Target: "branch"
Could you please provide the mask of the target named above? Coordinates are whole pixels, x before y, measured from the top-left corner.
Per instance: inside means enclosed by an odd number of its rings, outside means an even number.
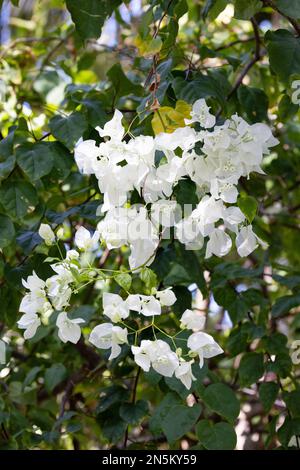
[[[254,36],[248,38],[236,40],[224,45],[220,46],[213,50],[216,52],[229,48],[230,48],[236,45],[250,42],[255,40],[255,38]]]
[[[297,34],[297,36],[300,36],[300,26],[298,22],[296,20],[289,16],[285,14],[274,4],[272,0],[262,0],[265,7],[269,6],[287,20],[292,25],[295,30]]]
[[[226,97],[226,101],[228,101],[234,94],[241,85],[245,76],[246,76],[249,71],[255,64],[257,62],[261,59],[261,51],[260,49],[261,41],[259,33],[258,26],[254,17],[250,19],[253,27],[255,42],[255,49],[254,56],[246,65],[238,77],[233,87],[229,93]],[[222,107],[217,114],[217,118],[221,115],[222,109]]]
[[[255,54],[253,58],[251,60],[244,68],[238,78],[232,89],[228,95],[226,99],[228,101],[231,97],[241,85],[245,76],[246,76],[249,71],[261,57],[260,54],[260,38],[257,24],[254,18],[252,18],[251,21],[253,27],[255,38]]]

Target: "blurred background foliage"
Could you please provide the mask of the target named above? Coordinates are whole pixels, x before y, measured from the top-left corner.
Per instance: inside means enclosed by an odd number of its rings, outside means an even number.
[[[300,168],[300,136],[299,105],[295,104],[293,83],[300,78],[300,1],[220,0],[134,0],[122,2],[118,0],[1,0],[0,33],[1,44],[0,59],[0,249],[0,333],[6,347],[6,363],[0,366],[0,449],[102,449],[114,447],[141,448],[256,449],[299,448],[300,422],[300,358],[294,341],[300,338],[300,252],[299,248]],[[176,242],[163,242],[153,267],[161,286],[174,285],[178,297],[173,316],[161,319],[164,328],[172,330],[180,314],[191,305],[205,312],[208,318],[208,327],[226,352],[199,371],[191,395],[174,379],[165,379],[152,372],[139,374],[124,348],[123,360],[107,364],[107,355],[88,346],[83,339],[76,345],[62,344],[57,338],[53,321],[39,329],[39,334],[25,344],[16,324],[22,291],[21,279],[35,270],[43,279],[50,274],[44,259],[56,255],[56,248],[45,248],[37,232],[40,222],[65,225],[67,247],[73,245],[74,228],[82,224],[94,228],[97,221],[96,209],[101,199],[95,178],[83,176],[77,171],[72,152],[75,142],[82,136],[100,141],[94,128],[110,119],[116,107],[123,112],[133,134],[159,132],[158,107],[172,128],[180,125],[184,106],[205,97],[221,123],[236,112],[251,123],[262,121],[271,126],[280,143],[264,162],[265,175],[254,175],[240,182],[240,193],[254,197],[254,230],[270,245],[267,251],[257,251],[244,261],[232,253],[225,261],[214,258],[204,261],[203,252],[187,252]],[[74,300],[71,313],[95,322],[101,312],[101,287],[83,290]],[[127,262],[127,250],[109,254],[105,249],[99,259],[99,265],[111,268]],[[196,198],[194,185],[180,183],[176,191],[181,203],[193,203]],[[147,284],[136,277],[132,289],[147,292]],[[110,291],[120,292],[120,286],[110,284]]]

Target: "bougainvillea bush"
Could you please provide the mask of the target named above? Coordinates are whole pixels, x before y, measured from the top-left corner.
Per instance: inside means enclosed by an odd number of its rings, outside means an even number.
[[[0,226],[1,269],[0,335],[0,449],[300,449],[300,345],[299,194],[300,10],[299,1],[203,1],[177,0],[129,1],[49,0],[1,2],[0,125]]]

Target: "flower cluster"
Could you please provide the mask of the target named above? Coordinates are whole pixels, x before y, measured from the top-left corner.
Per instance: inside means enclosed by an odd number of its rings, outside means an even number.
[[[100,190],[103,194],[104,201],[102,212],[107,213],[98,226],[100,235],[110,249],[126,245],[130,246],[131,254],[129,261],[131,268],[135,268],[147,261],[151,262],[160,238],[160,228],[175,227],[175,236],[189,249],[200,249],[204,243],[204,238],[208,237],[206,256],[226,256],[232,247],[232,238],[226,231],[234,233],[238,254],[243,257],[251,253],[258,245],[263,243],[253,232],[251,225],[247,226],[245,216],[235,204],[238,196],[237,184],[241,176],[248,177],[252,171],[263,173],[261,166],[263,156],[268,154],[270,148],[278,143],[267,125],[260,123],[251,125],[235,114],[222,125],[218,126],[204,99],[199,99],[193,106],[190,119],[185,119],[187,126],[178,128],[173,133],[161,133],[155,137],[147,136],[130,137],[122,125],[122,115],[117,109],[112,119],[102,128],[97,128],[100,136],[106,139],[98,145],[92,140],[80,141],[75,149],[75,159],[80,170],[85,174],[94,174],[98,180]],[[173,193],[174,188],[181,179],[191,179],[196,185],[200,203],[188,216],[181,218],[179,208]],[[137,190],[146,203],[139,208],[125,206],[132,190]],[[197,130],[190,125],[197,125]]]
[[[221,257],[229,253],[234,238],[238,253],[242,257],[249,255],[259,244],[265,244],[254,232],[236,203],[238,195],[237,185],[241,176],[248,177],[251,172],[261,172],[262,159],[277,142],[266,124],[249,125],[236,114],[219,126],[202,98],[193,105],[190,118],[185,120],[186,125],[170,133],[162,133],[154,137],[141,135],[136,138],[122,126],[122,114],[116,110],[112,119],[103,128],[96,128],[102,141],[99,145],[93,140],[80,141],[75,148],[75,160],[82,173],[96,176],[103,197],[102,218],[93,234],[83,227],[77,229],[74,239],[75,247],[51,265],[55,274],[44,281],[34,273],[22,282],[27,291],[21,303],[20,310],[23,314],[18,323],[26,339],[33,338],[41,324],[46,323],[55,313],[58,336],[62,342],[77,343],[81,336],[81,324],[86,324],[83,318],[71,318],[67,312],[72,294],[89,283],[106,280],[106,284],[124,271],[107,272],[91,265],[104,244],[110,250],[126,246],[130,248],[128,276],[139,275],[141,271],[151,264],[161,240],[170,228],[174,228],[175,237],[189,249],[201,249],[206,241],[206,258],[215,255]],[[105,287],[102,296],[103,314],[106,320],[89,331],[89,340],[96,348],[110,350],[109,360],[117,358],[121,352],[121,346],[126,344],[130,347],[135,363],[147,372],[151,368],[165,377],[176,376],[189,390],[195,378],[192,369],[195,358],[199,357],[199,366],[203,366],[205,358],[210,358],[224,352],[211,336],[204,332],[205,317],[192,310],[183,311],[180,321],[180,330],[174,335],[164,332],[157,324],[156,319],[164,313],[168,314],[177,300],[172,288],[162,290],[152,287],[149,296],[124,289],[123,295],[107,292]],[[183,179],[190,179],[197,185],[198,205],[182,217],[173,189]],[[59,228],[55,234],[50,226],[41,223],[39,234],[47,245],[58,244]],[[130,195],[135,189],[144,203],[137,206],[130,204]],[[140,335],[148,329],[154,339],[139,339]],[[138,319],[136,329],[126,323],[131,319]],[[86,263],[87,253],[91,259]]]

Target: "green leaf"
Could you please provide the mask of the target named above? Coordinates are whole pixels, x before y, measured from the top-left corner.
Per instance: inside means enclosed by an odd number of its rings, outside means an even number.
[[[87,119],[90,125],[94,127],[98,126],[103,127],[107,121],[108,118],[103,104],[97,92],[89,93],[87,97],[82,102],[86,110]]]
[[[258,381],[262,376],[264,372],[264,355],[261,353],[250,352],[252,353],[245,353],[240,362],[239,371],[240,385],[243,387],[249,386]]]
[[[96,39],[100,37],[101,32],[105,19],[112,14],[113,10],[119,5],[121,4],[121,0],[66,0],[66,5],[71,15],[72,20],[75,24],[77,32],[82,39],[94,38]]]
[[[42,369],[40,366],[35,366],[30,370],[26,376],[24,381],[23,384],[23,389],[25,389],[25,387],[31,385],[32,383],[36,378],[39,373]]]
[[[245,327],[245,325],[241,325],[232,330],[231,331],[226,344],[226,351],[227,351],[233,356],[235,356],[246,350],[246,348],[248,341],[248,332]]]
[[[286,403],[287,407],[293,418],[300,418],[300,390],[295,390],[291,392],[284,392],[283,395],[283,399]]]
[[[56,363],[46,370],[45,375],[45,386],[47,390],[49,393],[60,383],[65,379],[67,375],[67,371],[66,367],[62,364],[60,363]]]
[[[20,180],[18,181],[6,181],[0,188],[0,196],[1,202],[6,211],[12,218],[17,219],[22,218],[36,206],[38,202],[38,197],[35,188],[30,183],[25,181]]]
[[[289,313],[291,309],[299,306],[300,304],[300,294],[296,295],[287,295],[280,298],[276,301],[272,307],[272,317],[277,318]]]
[[[293,103],[288,95],[283,95],[279,103],[278,108],[278,113],[280,120],[285,121],[292,117],[297,113],[299,109],[298,105]]]
[[[201,397],[208,406],[214,411],[225,418],[232,423],[238,416],[240,411],[240,407],[239,402],[231,388],[224,384],[220,383],[216,383],[210,385],[206,388],[204,393]]]
[[[50,175],[52,179],[58,179],[65,180],[69,176],[74,160],[71,154],[64,145],[58,142],[51,142],[49,147],[52,153],[53,159],[53,168]]]
[[[51,143],[45,142],[33,143],[35,144],[29,143],[22,144],[17,148],[16,155],[18,164],[25,173],[31,180],[35,181],[48,174],[49,174],[52,169],[53,165],[53,156]]]
[[[154,38],[149,35],[148,37],[143,38],[139,36],[137,36],[135,40],[135,44],[137,47],[140,55],[144,57],[147,57],[152,56],[158,53],[161,49],[163,44],[161,38],[158,36]]]
[[[262,7],[263,6],[261,1],[259,0],[235,0],[234,5],[234,16],[235,18],[243,20],[247,20],[254,16]]]
[[[240,196],[237,202],[238,206],[251,224],[256,214],[258,206],[258,202],[257,201],[254,197],[250,196]]]
[[[4,248],[7,246],[12,242],[15,235],[15,231],[14,226],[10,218],[5,215],[1,214],[0,215],[0,248]]]
[[[148,411],[148,403],[144,400],[139,400],[135,403],[123,403],[120,408],[120,415],[123,420],[127,423],[132,424],[136,424],[143,418],[147,415]]]
[[[157,277],[155,273],[152,269],[145,267],[141,270],[140,277],[141,279],[145,284],[148,289],[150,289],[157,286]]]
[[[114,416],[109,416],[108,418],[104,420],[102,426],[102,430],[104,435],[110,442],[115,443],[122,439],[127,427],[127,425],[120,417]]]
[[[215,97],[221,105],[225,105],[225,99],[230,90],[230,85],[225,74],[219,71],[214,71],[206,75],[198,73],[193,76],[191,81],[186,81],[186,79],[182,77],[177,77],[173,80],[172,85],[178,100],[180,99],[193,104],[197,99],[202,98]]]
[[[243,86],[243,85],[239,87],[237,94],[239,101],[249,120],[254,123],[263,121],[268,119],[267,113],[268,111],[268,98],[264,91],[258,88]]]
[[[53,136],[64,144],[68,149],[73,149],[75,144],[83,134],[87,128],[88,125],[85,117],[82,113],[78,112],[74,112],[66,117],[58,115],[54,116],[49,122],[50,130]]]
[[[128,391],[123,387],[116,385],[114,385],[110,387],[106,387],[105,389],[101,390],[101,395],[96,411],[97,414],[100,414],[104,412],[115,405],[120,402],[122,402],[128,398]]]
[[[135,95],[139,95],[143,93],[143,89],[141,86],[134,83],[128,79],[123,70],[120,64],[114,64],[107,73],[107,76],[111,82],[114,88],[117,97],[123,96],[122,97],[133,94]]]
[[[206,2],[204,6],[202,11],[202,15],[204,19],[208,16],[211,21],[218,17],[221,12],[225,9],[228,3],[227,0],[206,0]]]
[[[2,161],[0,161],[0,181],[8,177],[15,165],[15,157],[14,155],[10,155],[6,160]]]
[[[270,66],[283,82],[288,82],[290,75],[300,73],[300,38],[294,36],[294,34],[284,29],[280,29],[276,31],[268,31],[265,37],[267,48],[269,54]]]
[[[130,287],[131,287],[132,279],[129,273],[121,273],[114,276],[115,281],[126,291],[129,291]]]
[[[10,174],[13,169],[15,165],[15,155],[13,154],[14,132],[10,132],[7,136],[7,137],[1,140],[0,143],[0,181],[5,178]]]
[[[173,406],[164,416],[161,423],[162,429],[167,438],[168,442],[172,443],[181,437],[185,434],[190,431],[197,421],[200,415],[202,408],[200,404],[196,404],[191,407],[185,405],[181,405]]]
[[[155,435],[159,435],[162,431],[162,422],[165,416],[167,416],[170,410],[176,406],[181,405],[182,402],[178,396],[174,393],[167,393],[162,400],[159,405],[155,410],[152,416],[149,421],[149,427],[151,432]]]
[[[300,434],[300,418],[291,419],[288,415],[285,419],[284,424],[279,428],[278,433],[278,437],[280,441],[284,446],[288,446],[291,439],[295,441],[294,436],[299,436]],[[295,447],[297,447],[297,440],[294,444]],[[299,439],[298,437],[298,441],[299,443]]]
[[[282,13],[291,17],[292,18],[299,19],[300,17],[300,5],[299,0],[273,0],[273,2]]]
[[[279,390],[279,386],[277,383],[273,382],[263,382],[259,387],[259,397],[262,403],[264,409],[267,414],[270,410],[271,410],[272,406],[278,395]]]
[[[236,434],[234,428],[230,424],[221,422],[216,424],[212,424],[209,420],[203,420],[199,422],[196,428],[197,435],[201,443],[206,449],[211,450],[230,450],[235,449],[237,439]]]
[[[19,246],[21,246],[24,251],[25,254],[29,254],[35,247],[36,246],[42,242],[41,238],[37,232],[38,231],[30,230],[26,230],[18,232],[16,240]]]

